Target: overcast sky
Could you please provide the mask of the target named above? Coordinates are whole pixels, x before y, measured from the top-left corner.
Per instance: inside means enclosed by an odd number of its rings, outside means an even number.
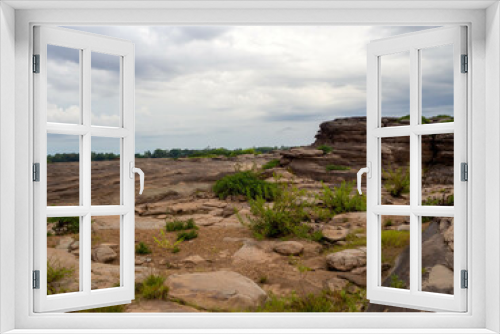
[[[423,29],[418,27],[328,27],[324,26],[248,27],[193,26],[134,27],[71,27],[75,29],[126,39],[136,44],[136,153],[154,149],[219,147],[242,148],[257,146],[306,145],[312,143],[321,122],[341,117],[366,116],[366,44],[372,40]],[[74,122],[78,120],[78,51],[51,46],[49,53],[49,90],[48,113],[49,121]],[[118,125],[118,86],[119,64],[116,57],[92,54],[92,123],[99,125]],[[453,98],[449,48],[444,47],[437,52],[424,54],[423,64],[424,96],[423,106],[425,115],[452,113]],[[408,114],[408,55],[382,60],[384,115],[402,116]],[[49,153],[70,150],[61,143],[50,147]],[[94,148],[98,151],[115,151],[104,146]]]

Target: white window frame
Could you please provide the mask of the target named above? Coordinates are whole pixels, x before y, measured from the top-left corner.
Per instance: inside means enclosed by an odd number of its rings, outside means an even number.
[[[500,13],[497,1],[400,1],[396,2],[376,1],[364,2],[332,1],[264,2],[235,1],[230,4],[216,1],[196,2],[121,2],[122,6],[151,7],[155,9],[125,9],[103,10],[102,7],[120,6],[112,1],[79,1],[75,3],[42,1],[31,2],[8,1],[0,4],[0,29],[0,44],[1,95],[0,112],[0,181],[2,185],[0,192],[0,294],[0,331],[16,333],[56,332],[77,333],[79,329],[88,329],[85,333],[206,332],[238,332],[237,328],[255,329],[251,332],[394,333],[489,333],[500,332],[500,289],[499,285],[500,269],[499,257],[500,231],[498,222],[500,218],[500,175],[498,168],[500,161],[499,111],[500,103]],[[351,24],[366,25],[467,25],[469,29],[469,54],[471,59],[469,81],[468,150],[470,155],[469,218],[469,233],[472,241],[468,247],[470,280],[468,292],[469,308],[468,313],[328,314],[61,314],[33,314],[30,248],[32,244],[32,184],[30,180],[32,149],[32,78],[29,72],[31,60],[32,28],[34,24],[57,25],[209,24],[280,25],[322,24],[341,25]],[[35,9],[14,11],[9,5]],[[15,128],[15,145],[11,144],[13,132],[8,127]],[[485,266],[486,249],[490,260]],[[15,192],[15,204],[10,198]]]

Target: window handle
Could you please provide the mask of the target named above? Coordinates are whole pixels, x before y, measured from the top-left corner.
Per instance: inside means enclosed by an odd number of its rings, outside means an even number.
[[[357,188],[360,195],[362,194],[361,185],[362,181],[361,183],[362,174],[365,173],[367,174],[367,178],[371,178],[371,162],[367,162],[368,166],[360,169],[357,173]]]
[[[134,162],[130,162],[129,164],[130,178],[133,179],[134,179],[134,175],[135,173],[139,174],[140,180],[140,188],[139,195],[142,195],[144,188],[144,172],[139,168],[135,168],[134,166]]]

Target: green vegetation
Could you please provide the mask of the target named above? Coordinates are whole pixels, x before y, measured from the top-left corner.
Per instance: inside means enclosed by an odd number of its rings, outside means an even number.
[[[47,163],[66,162],[79,162],[79,153],[58,153],[53,155],[47,155]],[[91,152],[91,161],[99,161],[117,160],[121,157],[119,154],[111,153],[101,153]]]
[[[347,183],[344,180],[339,187],[334,187],[334,191],[326,185],[323,185],[323,192],[317,198],[323,203],[324,207],[331,211],[333,215],[347,212],[362,211],[366,211],[366,195],[359,195],[356,191],[352,196],[354,185],[354,181]]]
[[[260,179],[258,173],[251,171],[239,171],[234,174],[228,175],[217,181],[212,189],[220,199],[225,199],[229,196],[242,195],[247,197],[247,199],[255,199],[259,198],[265,200],[273,200],[276,198],[278,191],[277,185]]]
[[[390,287],[399,289],[403,289],[407,286],[406,285],[403,280],[400,279],[397,274],[392,274],[390,278]]]
[[[381,238],[382,248],[403,248],[409,245],[410,235],[408,231],[385,230],[381,232]]]
[[[198,237],[198,233],[194,230],[190,230],[192,231],[183,231],[178,233],[177,236],[177,241],[188,241],[194,239]]]
[[[61,266],[58,262],[57,264],[53,262],[47,261],[47,294],[49,295],[62,292],[60,289],[56,289],[55,283],[60,281],[73,275],[74,271],[74,268],[68,268]]]
[[[289,148],[284,146],[280,147],[274,146],[276,147],[256,147],[244,149],[239,148],[237,149],[231,150],[224,148],[207,148],[199,150],[189,149],[182,149],[176,148],[169,150],[157,149],[152,152],[150,150],[146,151],[142,154],[138,153],[134,154],[136,158],[171,158],[178,159],[176,158],[201,157],[218,157],[216,156],[235,157],[244,154],[262,154],[271,152],[279,149],[283,150]]]
[[[332,152],[333,150],[333,148],[331,146],[327,145],[321,145],[317,147],[317,149],[323,151],[324,154],[328,154]]]
[[[164,230],[162,229],[161,228],[159,237],[153,237],[154,240],[156,244],[160,247],[173,253],[178,253],[181,249],[177,246],[184,240],[177,240],[176,242],[172,243],[169,241],[167,236]]]
[[[136,254],[144,255],[147,254],[151,254],[152,252],[148,246],[143,242],[141,241],[136,247]]]
[[[325,169],[328,171],[339,170],[350,170],[350,167],[346,166],[338,165],[328,165],[326,167],[325,165]]]
[[[169,222],[166,223],[166,231],[169,232],[186,230],[193,229],[198,229],[198,228],[195,224],[194,220],[191,218],[186,221],[176,220]]]
[[[346,237],[346,245],[340,245],[336,244],[327,252],[333,252],[333,253],[348,249],[355,249],[364,246],[366,246],[366,237],[360,237],[356,236],[356,233],[349,233]]]
[[[160,275],[149,275],[144,281],[141,286],[140,284],[136,285],[136,292],[142,295],[143,298],[147,299],[151,299],[166,300],[169,292],[169,287],[165,286],[164,282],[166,278]]]
[[[48,223],[54,223],[52,229],[56,235],[75,234],[79,234],[79,217],[51,217],[46,219]]]
[[[449,115],[440,115],[436,116],[433,116],[428,118],[424,116],[421,117],[421,124],[443,123],[448,122],[452,122],[454,121],[454,117]],[[399,118],[397,122],[401,122],[406,120],[410,120],[410,115],[406,115],[404,116]]]
[[[410,181],[409,166],[403,171],[402,167],[400,167],[395,170],[393,170],[390,166],[387,170],[383,170],[383,175],[385,180],[384,185],[385,189],[390,192],[393,197],[400,197],[404,193],[408,193],[410,189]]]
[[[430,197],[425,200],[422,201],[422,205],[425,206],[453,206],[454,204],[454,195],[452,194],[448,196],[447,196],[443,193],[442,197],[441,198],[435,197]]]
[[[279,166],[280,164],[280,160],[278,159],[273,159],[262,166],[262,169],[265,170],[275,168]]]
[[[268,281],[268,277],[266,276],[261,276],[259,279],[259,283],[262,284],[266,284]]]

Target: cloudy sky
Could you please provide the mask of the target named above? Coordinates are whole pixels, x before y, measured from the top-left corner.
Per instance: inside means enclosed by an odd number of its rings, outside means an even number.
[[[259,146],[304,145],[312,143],[321,122],[341,117],[366,116],[366,44],[372,40],[425,29],[421,27],[343,27],[309,26],[261,27],[257,26],[239,27],[211,26],[109,27],[71,27],[75,29],[126,39],[136,44],[136,153],[154,149],[219,147],[240,148]],[[48,120],[58,122],[78,122],[78,51],[51,46],[48,51],[49,83]],[[115,56],[92,54],[92,123],[98,125],[118,125],[118,86],[119,64]],[[424,54],[423,65],[423,106],[425,116],[452,112],[452,74],[448,65],[449,48],[444,47]],[[401,116],[408,114],[408,54],[382,60],[383,82],[383,114]],[[57,145],[57,151],[64,150],[64,145]]]

